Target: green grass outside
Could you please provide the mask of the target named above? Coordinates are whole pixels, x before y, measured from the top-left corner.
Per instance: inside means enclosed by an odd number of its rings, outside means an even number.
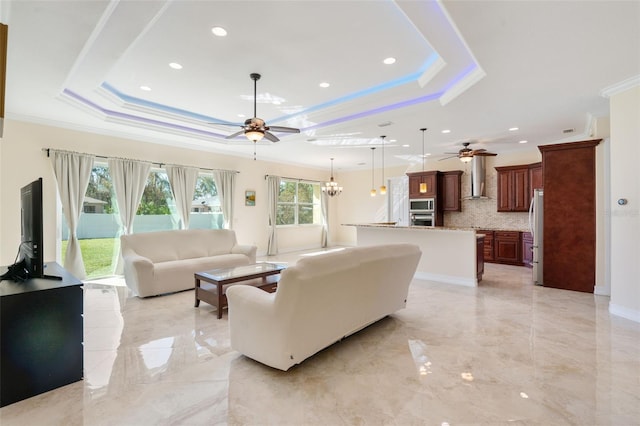
[[[79,240],[85,268],[87,274],[87,278],[94,278],[108,276],[112,275],[115,267],[112,263],[114,252],[115,238],[98,238],[96,239],[83,239]],[[62,240],[62,260],[63,264],[66,256],[67,240]]]

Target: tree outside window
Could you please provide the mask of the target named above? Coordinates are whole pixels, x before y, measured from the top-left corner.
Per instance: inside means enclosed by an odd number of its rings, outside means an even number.
[[[319,184],[315,183],[282,179],[280,185],[277,211],[276,225],[298,225],[321,224],[320,199],[321,190]]]

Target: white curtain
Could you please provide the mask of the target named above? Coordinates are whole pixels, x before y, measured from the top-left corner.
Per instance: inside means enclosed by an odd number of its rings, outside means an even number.
[[[65,257],[64,268],[81,280],[86,278],[86,273],[80,248],[77,237],[77,225],[83,209],[84,200],[94,162],[93,156],[74,153],[52,151],[52,163],[65,218],[69,231],[69,237]]]
[[[322,191],[321,194],[321,202],[322,222],[321,243],[321,247],[327,247],[328,243],[329,235],[328,207],[328,196],[326,192]]]
[[[267,176],[267,194],[269,229],[267,255],[275,255],[278,253],[276,225],[277,209],[280,185],[280,177],[276,176]]]
[[[181,229],[189,229],[190,213],[193,201],[194,193],[199,171],[197,168],[193,168],[178,166],[165,166],[172,193],[174,197],[176,205],[176,209],[181,222]]]
[[[131,234],[133,230],[133,224],[138,206],[141,200],[151,166],[151,164],[132,160],[118,159],[109,159],[108,162],[116,198],[121,226],[120,234]],[[122,259],[119,242],[119,238],[116,238],[117,248],[114,252],[116,263],[115,273],[120,274],[123,272]]]
[[[214,171],[213,174],[216,185],[217,192],[220,199],[224,222],[223,227],[226,229],[233,229],[233,210],[234,200],[233,196],[235,189],[235,181],[236,173],[231,171]]]

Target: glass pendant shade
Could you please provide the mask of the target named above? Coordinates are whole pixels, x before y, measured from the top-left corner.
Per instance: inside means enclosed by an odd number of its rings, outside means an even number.
[[[386,194],[387,190],[386,186],[385,185],[381,185],[379,191],[381,195],[382,195]]]
[[[460,161],[464,163],[467,163],[472,161],[472,156],[462,156],[461,158],[460,156]]]
[[[422,193],[426,193],[427,191],[427,184],[425,182],[421,182],[423,183],[420,183],[419,192]]]
[[[245,135],[248,139],[254,142],[258,142],[259,141],[264,137],[264,133],[256,130],[246,131]]]

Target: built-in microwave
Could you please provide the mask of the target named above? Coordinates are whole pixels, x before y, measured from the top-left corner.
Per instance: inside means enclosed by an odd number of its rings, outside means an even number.
[[[435,202],[434,198],[426,198],[422,199],[410,199],[410,204],[409,211],[429,211],[433,212],[435,209]]]

